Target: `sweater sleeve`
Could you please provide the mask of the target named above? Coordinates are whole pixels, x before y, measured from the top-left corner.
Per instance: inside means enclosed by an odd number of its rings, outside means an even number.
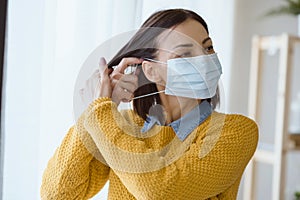
[[[208,130],[201,130],[207,134],[197,138],[180,158],[160,169],[141,173],[135,173],[113,168],[115,172],[129,191],[138,199],[173,199],[175,194],[177,199],[205,199],[213,197],[226,191],[236,183],[238,184],[241,176],[247,164],[251,158],[256,148],[258,139],[258,129],[256,123],[246,117],[239,115],[225,115],[224,122],[219,124],[213,123],[206,126],[206,129],[216,129],[220,130],[220,134],[212,149],[204,155],[200,156],[205,142],[214,136],[208,134]],[[108,98],[98,98],[90,106],[85,121],[85,125],[101,152],[109,152],[105,156],[113,162],[117,147],[122,146],[124,152],[133,152],[134,156],[138,156],[142,153],[154,152],[144,141],[127,133],[135,130],[128,128],[126,120],[118,113],[116,105]],[[123,159],[125,160],[118,160],[118,163],[123,162],[124,168],[128,169],[128,162],[134,167],[134,162],[138,162],[138,160]],[[139,162],[140,168],[147,168],[152,162],[143,163]],[[161,160],[164,160],[164,155],[161,155]],[[105,139],[108,144],[104,146]]]
[[[43,175],[42,183],[40,191],[41,199],[87,199],[97,194],[104,185],[108,179],[109,167],[104,164],[94,157],[91,152],[86,147],[86,145],[81,138],[85,131],[80,118],[78,122],[75,126],[70,128],[67,134],[53,156],[49,161]]]

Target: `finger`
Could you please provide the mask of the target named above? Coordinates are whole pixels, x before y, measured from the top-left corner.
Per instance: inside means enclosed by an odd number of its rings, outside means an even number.
[[[140,64],[141,64],[143,60],[144,59],[141,59],[133,57],[126,57],[128,58],[123,58],[120,63],[119,63],[117,67],[114,71],[116,71],[116,73],[120,73],[124,74],[124,70],[129,66],[127,65]]]
[[[133,93],[132,93],[126,89],[119,86],[120,87],[116,87],[113,92],[114,93],[113,96],[117,96],[119,99],[123,101],[123,100],[127,100],[130,101],[133,97]]]
[[[96,77],[95,86],[96,84],[94,91],[94,92],[93,95],[94,93],[93,99],[94,99],[100,96],[101,81],[101,77],[99,72]]]
[[[104,72],[107,68],[107,66],[106,61],[104,57],[101,57],[99,61],[99,68],[100,74],[103,74]]]
[[[121,102],[124,97],[124,91],[121,90],[123,89],[119,87],[115,87],[112,92],[112,100],[118,104]]]
[[[125,74],[127,75],[122,75],[120,79],[117,79],[113,78],[112,81],[114,84],[117,84],[118,81],[126,82],[127,83],[131,83],[137,86],[138,84],[138,77],[136,75],[130,74]]]
[[[108,74],[111,75],[113,71],[113,68],[108,68]]]
[[[101,78],[102,81],[103,79],[105,83],[109,78],[109,74],[108,76],[109,73],[109,70],[107,64],[106,65],[106,60],[102,57],[101,56],[99,63],[99,70]]]
[[[136,75],[130,74],[126,74],[125,76],[124,74],[120,80],[125,81],[123,82],[128,82],[137,83],[138,81],[138,77]]]
[[[99,96],[104,97],[111,97],[111,82],[108,74],[109,72],[109,70],[105,60],[103,57],[101,57],[99,63],[99,68],[101,79],[100,89],[100,93]]]
[[[128,92],[133,93],[136,89],[137,88],[135,84],[126,82],[121,82],[121,80],[119,84],[118,82],[118,87],[120,87],[124,89],[124,91]]]
[[[137,76],[133,75],[125,75],[118,81],[120,82],[116,84],[120,84],[123,88],[129,89],[131,92],[135,91],[138,86],[138,80]]]
[[[117,85],[119,80],[120,81],[134,84],[137,88],[138,84],[138,79],[137,75],[129,74],[123,75],[125,74],[119,74],[120,76],[119,78],[114,76],[115,77],[111,77],[112,87],[115,87],[116,83]]]
[[[110,75],[111,79],[113,79],[117,80],[121,79],[124,74],[120,73],[117,71],[113,71]]]

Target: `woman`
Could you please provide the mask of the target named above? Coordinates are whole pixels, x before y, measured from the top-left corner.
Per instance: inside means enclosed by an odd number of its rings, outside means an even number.
[[[78,120],[75,126],[71,128],[51,159],[44,173],[41,194],[42,199],[86,199],[90,198],[100,191],[108,179],[109,181],[109,199],[196,199],[236,199],[238,189],[241,177],[245,168],[256,148],[258,137],[257,125],[252,120],[240,115],[228,115],[215,112],[214,109],[218,103],[218,93],[217,84],[222,72],[220,64],[214,51],[205,21],[193,11],[179,9],[170,9],[154,13],[142,26],[133,37],[116,55],[107,65],[104,59],[100,59],[100,71],[101,81],[98,98],[92,102]],[[126,102],[133,100],[134,111],[130,110],[121,113],[117,110],[117,106],[121,101]],[[136,73],[124,74],[124,70],[131,65],[137,65]]]

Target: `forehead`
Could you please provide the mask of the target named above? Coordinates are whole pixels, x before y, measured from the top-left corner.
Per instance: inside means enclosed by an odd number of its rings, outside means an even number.
[[[202,45],[203,40],[207,38],[208,34],[204,27],[197,21],[192,19],[188,19],[182,23],[170,29],[165,30],[162,34],[158,36],[158,48],[161,49],[171,50],[175,47],[180,44],[187,43],[191,43],[194,45]]]

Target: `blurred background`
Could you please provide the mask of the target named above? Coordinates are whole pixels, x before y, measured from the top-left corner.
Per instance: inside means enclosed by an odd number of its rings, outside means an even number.
[[[8,200],[21,199],[40,199],[39,192],[42,175],[48,161],[61,142],[68,129],[74,124],[73,107],[73,92],[76,79],[82,65],[91,52],[103,42],[118,34],[138,28],[144,20],[157,10],[169,8],[185,8],[193,10],[203,17],[208,24],[211,37],[223,67],[222,81],[225,97],[222,101],[224,111],[228,113],[240,113],[248,116],[248,99],[249,93],[251,53],[251,43],[253,35],[272,36],[279,36],[285,33],[292,35],[297,35],[297,17],[289,15],[262,17],[268,10],[283,4],[283,0],[166,0],[91,0],[87,1],[79,0],[9,0],[7,10],[6,45],[2,100],[2,152],[3,160],[2,199]],[[259,126],[260,126],[260,142],[270,146],[274,143],[276,98],[279,57],[279,52],[266,53],[265,57],[261,91]],[[286,180],[283,186],[285,199],[294,199],[295,192],[300,190],[300,151],[292,151],[287,154]],[[273,199],[272,194],[273,168],[271,164],[258,163],[254,187],[256,188],[255,199]],[[300,90],[300,43],[294,47],[293,66],[291,85],[291,101],[295,99]],[[107,184],[95,199],[105,199],[108,190]],[[243,182],[241,183],[238,199],[243,200]]]

